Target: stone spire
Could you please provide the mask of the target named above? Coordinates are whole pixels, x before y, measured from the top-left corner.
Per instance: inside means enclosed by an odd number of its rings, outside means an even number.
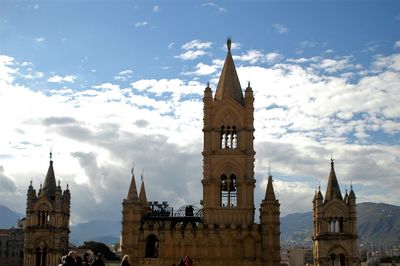
[[[265,196],[265,200],[276,200],[276,197],[275,196],[272,181],[273,183],[272,177],[273,176],[269,175],[268,180]]]
[[[342,200],[343,200],[342,197],[340,189],[336,176],[334,168],[334,159],[331,159],[331,169],[330,171],[328,183],[325,197],[325,201],[327,201],[336,198]]]
[[[234,62],[231,53],[231,40],[230,37],[227,41],[227,46],[228,50],[224,65],[221,74],[215,95],[215,99],[220,100],[228,96],[232,98],[241,103],[243,103],[243,95],[239,79],[236,70]]]
[[[52,152],[50,152],[50,164],[48,169],[40,196],[42,196],[44,195],[51,199],[55,199],[56,190],[57,188],[54,171],[53,167]]]
[[[132,166],[131,175],[132,173],[131,181],[128,194],[127,196],[127,200],[136,200],[140,199],[138,197],[137,191],[135,178],[134,173],[134,169]]]
[[[139,197],[140,202],[146,206],[147,206],[147,197],[146,195],[144,181],[143,174],[142,172],[141,179],[141,186],[140,190]]]

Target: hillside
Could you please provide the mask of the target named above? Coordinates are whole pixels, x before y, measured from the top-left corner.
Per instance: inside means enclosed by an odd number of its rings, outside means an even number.
[[[119,243],[119,238],[121,230],[121,223],[122,222],[118,221],[93,220],[85,223],[81,223],[71,227],[70,241],[76,245],[80,245],[85,241],[90,241],[88,240],[100,242],[107,244],[112,244]]]
[[[20,213],[12,211],[12,210],[7,207],[0,205],[0,228],[2,229],[6,229],[17,226],[17,222],[20,218],[24,217],[24,215]]]

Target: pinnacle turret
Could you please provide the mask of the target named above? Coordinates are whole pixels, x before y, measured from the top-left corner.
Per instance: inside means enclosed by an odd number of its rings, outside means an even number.
[[[131,173],[132,174],[131,181],[128,194],[127,196],[127,200],[136,200],[140,199],[138,197],[137,191],[135,178],[134,173],[133,167]]]

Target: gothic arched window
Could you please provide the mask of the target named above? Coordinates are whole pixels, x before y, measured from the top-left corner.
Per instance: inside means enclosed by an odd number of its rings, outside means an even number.
[[[223,149],[237,149],[238,147],[238,136],[236,128],[236,126],[231,126],[227,125],[229,126],[223,126],[221,127],[220,138],[220,148]]]
[[[236,176],[233,174],[228,178],[224,173],[221,177],[221,207],[236,207],[237,205],[237,183]]]

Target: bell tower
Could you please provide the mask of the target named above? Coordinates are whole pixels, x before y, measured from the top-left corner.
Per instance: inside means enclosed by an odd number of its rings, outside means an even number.
[[[254,135],[254,109],[253,105],[254,99],[252,89],[248,83],[244,97],[231,53],[231,40],[228,38],[227,45],[228,50],[214,98],[209,84],[205,89],[203,100],[204,106],[203,129],[204,135],[203,162],[203,208],[204,222],[208,224],[229,225],[254,225],[254,189],[255,185],[254,172],[254,159],[255,153],[253,145]]]
[[[334,160],[331,158],[331,166],[326,193],[324,198],[319,188],[315,193],[313,201],[313,221],[314,225],[313,244],[313,249],[314,265],[319,266],[350,266],[359,264],[359,256],[357,240],[357,234],[356,197],[351,185],[350,193],[346,192],[343,199],[334,168]]]

